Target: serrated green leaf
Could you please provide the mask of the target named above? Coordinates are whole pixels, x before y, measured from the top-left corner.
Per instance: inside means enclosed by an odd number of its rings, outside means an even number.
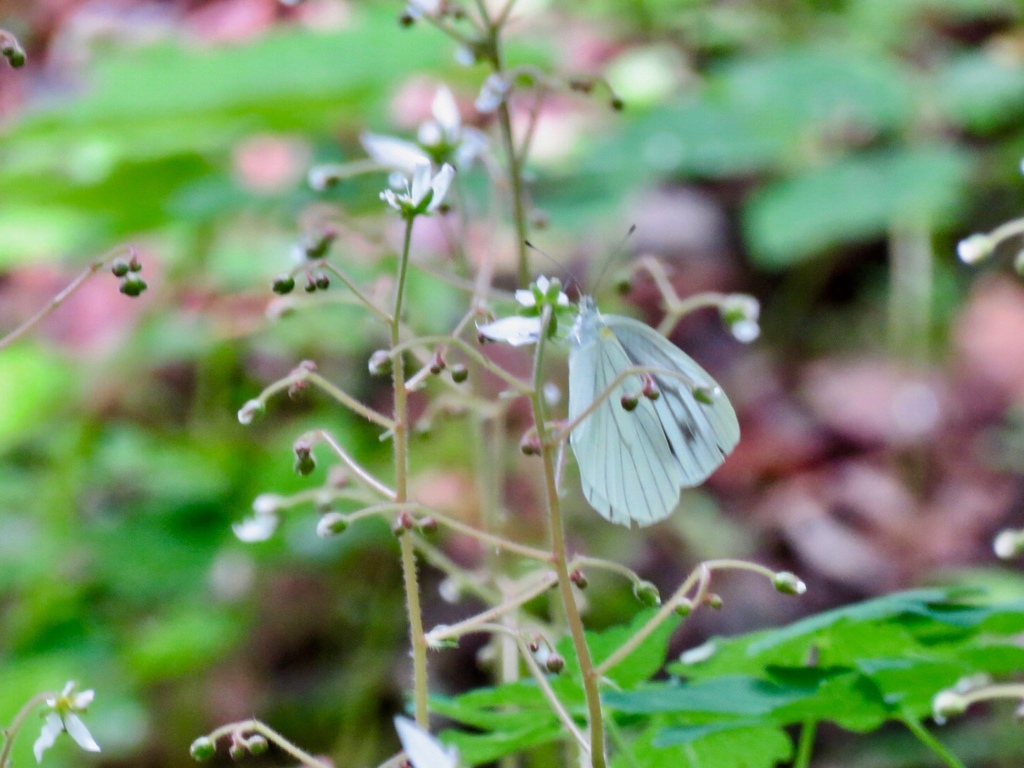
[[[895,223],[907,220],[927,220],[953,215],[960,203],[970,167],[969,158],[962,152],[946,146],[933,145],[904,149],[891,149],[862,153],[766,186],[749,201],[743,212],[744,231],[754,259],[760,266],[779,269],[801,262],[834,245],[881,236]]]

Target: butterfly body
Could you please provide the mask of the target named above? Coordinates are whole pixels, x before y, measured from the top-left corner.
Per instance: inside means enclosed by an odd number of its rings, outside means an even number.
[[[580,300],[579,315],[571,335],[572,348],[569,360],[569,419],[576,420],[629,368],[659,369],[670,373],[649,373],[659,391],[657,398],[638,397],[635,410],[623,408],[622,398],[642,391],[641,374],[628,376],[574,428],[569,440],[578,463],[585,498],[602,516],[616,524],[646,526],[668,517],[677,505],[681,489],[698,485],[720,466],[739,440],[739,427],[734,410],[716,382],[697,363],[649,326],[630,318],[600,314],[590,296]]]

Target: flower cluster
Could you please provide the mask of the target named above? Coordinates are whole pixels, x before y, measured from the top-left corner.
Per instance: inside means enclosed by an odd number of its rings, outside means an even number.
[[[559,326],[558,319],[572,313],[572,309],[567,296],[562,290],[561,282],[556,278],[541,276],[527,289],[516,290],[515,297],[521,308],[519,314],[499,319],[476,328],[484,339],[507,343],[513,346],[522,346],[538,342],[542,332],[541,319],[545,306],[551,308],[552,321],[548,329],[549,336],[553,336]]]
[[[84,713],[94,698],[94,690],[75,692],[75,682],[68,682],[59,695],[47,697],[44,702],[48,709],[40,734],[33,745],[33,751],[37,761],[41,763],[43,755],[54,743],[61,733],[65,732],[83,749],[89,752],[99,752],[100,748],[78,714]]]

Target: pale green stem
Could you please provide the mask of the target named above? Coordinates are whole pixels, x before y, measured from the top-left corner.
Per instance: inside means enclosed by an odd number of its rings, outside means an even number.
[[[310,768],[331,768],[329,764],[318,759],[296,746],[285,737],[259,720],[251,719],[221,726],[208,734],[207,738],[214,742],[223,737],[238,733],[260,734],[294,759],[301,764]]]
[[[325,259],[321,261],[323,267],[335,274],[358,300],[364,306],[373,314],[384,323],[389,325],[392,321],[388,313],[376,304],[370,297],[366,295],[350,277],[343,270],[328,259]]]
[[[626,566],[619,563],[601,558],[576,555],[570,564],[571,569],[579,567],[591,567],[613,572],[620,574],[633,583],[637,583],[642,580],[634,571]]]
[[[468,572],[453,561],[439,549],[420,537],[415,537],[416,546],[428,563],[444,573],[458,584],[460,591],[465,591],[473,594],[480,599],[490,604],[497,604],[503,599],[498,591],[486,588],[482,583],[481,579]]]
[[[917,739],[934,753],[950,768],[967,768],[964,764],[943,744],[909,713],[903,712],[899,718]]]
[[[344,464],[348,467],[357,478],[370,488],[386,498],[393,501],[396,497],[396,492],[379,481],[367,470],[360,465],[355,460],[328,431],[320,429],[307,433],[308,437],[327,444]]]
[[[341,404],[370,421],[390,431],[395,430],[395,422],[383,415],[364,405],[347,393],[315,372],[301,368],[268,386],[254,399],[261,403],[265,403],[271,397],[290,388],[295,384],[303,382],[313,383]]]
[[[573,593],[568,567],[568,557],[554,462],[554,448],[548,438],[546,413],[542,394],[543,356],[546,338],[546,330],[551,320],[551,308],[545,306],[541,320],[542,335],[536,346],[534,365],[534,389],[531,398],[534,419],[541,445],[553,560],[558,578],[558,585],[565,617],[569,627],[580,668],[588,710],[592,768],[606,768],[604,729],[597,675],[586,641],[584,628]]]
[[[891,230],[889,240],[890,281],[889,310],[889,328],[891,349],[896,359],[905,360],[918,365],[924,365],[928,362],[931,319],[932,295],[934,281],[932,248],[928,229],[922,225],[910,223],[902,223]]]
[[[427,646],[424,634],[415,552],[411,536],[404,535],[399,537],[404,585],[406,596],[413,661],[414,705],[416,722],[422,728],[429,729],[427,658]],[[395,354],[393,358],[392,372],[394,395],[394,417],[393,436],[395,471],[395,501],[399,507],[408,501],[408,407],[403,354]],[[394,309],[391,320],[391,345],[394,350],[400,343],[401,321],[412,234],[415,216],[407,218],[402,254],[400,259]]]
[[[576,725],[572,717],[562,704],[548,682],[547,677],[540,668],[519,632],[506,626],[495,624],[481,626],[480,629],[513,637],[520,653],[543,695],[556,715],[582,751],[589,755],[590,747],[585,736]]]
[[[3,730],[4,742],[0,752],[0,768],[7,768],[13,743],[20,730],[28,717],[36,708],[45,703],[48,698],[52,698],[57,695],[52,692],[41,692],[31,697],[19,710],[12,719],[9,725]]]
[[[1024,684],[1016,683],[1005,683],[1003,684],[989,684],[960,695],[965,707],[977,702],[989,700],[1008,699],[1014,698],[1024,700]]]
[[[61,305],[119,253],[125,249],[120,248],[92,262],[61,291],[52,298],[37,312],[18,326],[0,338],[0,351],[22,337],[61,306]]]
[[[806,720],[801,727],[795,758],[793,764],[793,768],[809,768],[816,734],[817,722],[813,720]]]
[[[428,632],[428,640],[432,642],[441,642],[445,640],[458,638],[466,634],[479,631],[486,625],[503,616],[513,611],[547,591],[556,583],[557,578],[556,574],[547,574],[534,584],[524,589],[516,595],[507,598],[499,604],[455,624],[435,628]]]
[[[449,344],[458,348],[480,366],[497,376],[515,389],[517,393],[524,396],[531,393],[530,387],[489,360],[465,341],[456,337],[439,335],[422,337],[398,344],[391,351],[392,356],[409,349],[426,345]]]

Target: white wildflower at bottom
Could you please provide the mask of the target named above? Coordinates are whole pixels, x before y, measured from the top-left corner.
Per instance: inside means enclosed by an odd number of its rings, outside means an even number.
[[[411,720],[403,717],[396,717],[394,721],[395,727],[407,758],[414,768],[458,768],[458,758],[456,750],[451,747],[445,747],[434,737]]]
[[[58,696],[49,697],[44,701],[50,711],[46,713],[39,737],[35,741],[33,749],[37,762],[42,763],[43,753],[53,745],[60,734],[65,732],[83,749],[89,752],[99,752],[100,748],[79,716],[78,712],[85,712],[94,697],[94,690],[88,690],[75,693],[75,682],[68,682]]]

